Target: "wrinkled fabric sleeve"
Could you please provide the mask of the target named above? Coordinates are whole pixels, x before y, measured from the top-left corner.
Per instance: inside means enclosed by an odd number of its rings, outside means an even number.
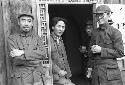
[[[9,51],[12,51],[14,49],[18,49],[18,47],[16,41],[16,37],[14,35],[10,35],[8,38],[8,43]]]
[[[52,66],[53,71],[52,69],[53,73],[59,74],[59,71],[62,69],[56,64],[56,60],[53,59],[52,62],[53,63]],[[66,77],[69,78],[72,76],[71,73],[68,61],[67,62],[67,57],[65,55],[65,62],[67,74]]]
[[[103,48],[102,46],[101,51],[101,57],[115,58],[120,58],[124,56],[124,49],[123,45],[122,36],[120,32],[121,31],[115,30],[114,29],[113,36],[113,46],[114,48],[113,49],[107,48]]]
[[[19,49],[16,40],[18,38],[17,35],[11,35],[8,37],[8,40],[7,40],[8,41],[7,44],[8,44],[9,52],[11,52],[13,49]],[[25,60],[24,55],[21,55],[21,56],[16,56],[16,57],[13,57],[17,59]],[[10,54],[10,53],[9,53]]]
[[[66,78],[70,78],[72,76],[71,72],[68,61],[66,61],[67,63],[66,64],[67,66],[66,67],[67,71]]]
[[[45,47],[43,43],[43,38],[41,37],[36,37],[37,39],[37,48],[36,49],[32,49],[24,50],[25,56],[27,60],[34,59],[34,58],[37,59],[45,59],[46,57],[46,52],[47,54]]]
[[[61,69],[53,62],[52,63],[52,69],[53,73],[59,74],[59,73]]]
[[[52,70],[54,74],[59,74],[59,71],[62,69],[56,64],[58,63],[56,59],[58,59],[57,56],[58,56],[57,53],[55,53],[51,52],[52,64]]]
[[[63,51],[64,55],[63,53],[65,60],[64,59],[66,67],[67,75],[66,73],[66,78],[70,78],[72,76],[71,71],[69,66],[68,59],[65,48],[64,43],[63,45],[63,49],[64,53]]]

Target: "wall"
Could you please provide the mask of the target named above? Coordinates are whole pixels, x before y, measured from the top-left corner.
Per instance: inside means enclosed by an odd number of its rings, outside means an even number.
[[[4,46],[5,48],[5,44],[4,40],[5,42],[4,35],[3,22],[3,12],[2,5],[2,1],[0,0],[0,85],[5,85],[6,83],[5,84],[6,80],[6,74],[5,61],[5,49]]]
[[[37,31],[37,26],[36,22],[37,24],[36,17],[36,7],[35,0],[0,0],[0,85],[11,85],[11,81],[10,77],[12,76],[10,76],[11,70],[11,66],[10,57],[8,56],[9,54],[7,48],[7,38],[11,33],[16,32],[18,28],[17,17],[18,13],[21,11],[27,11],[31,10],[32,11],[35,18],[34,24],[36,28],[35,27],[35,31]]]

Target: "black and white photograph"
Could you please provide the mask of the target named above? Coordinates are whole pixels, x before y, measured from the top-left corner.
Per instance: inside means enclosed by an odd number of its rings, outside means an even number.
[[[0,0],[0,61],[0,85],[125,85],[125,0]]]

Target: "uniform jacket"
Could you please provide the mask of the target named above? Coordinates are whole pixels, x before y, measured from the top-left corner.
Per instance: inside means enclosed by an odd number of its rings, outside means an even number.
[[[12,51],[14,49],[24,50],[24,54],[21,56],[16,57],[12,58],[12,64],[13,70],[12,68],[12,73],[17,74],[19,77],[20,75],[20,70],[24,68],[21,67],[33,66],[39,64],[36,62],[45,58],[46,50],[43,44],[43,39],[39,37],[40,36],[34,34],[31,32],[30,32],[26,35],[24,35],[24,34],[20,32],[20,33],[17,34],[17,33],[14,34],[9,36],[8,39],[8,43],[9,51]]]
[[[8,39],[9,50],[12,51],[12,49],[15,49],[24,50],[24,55],[17,57],[15,57],[15,58],[23,60],[37,60],[38,59],[39,60],[45,58],[46,51],[44,46],[43,43],[43,39],[38,36],[39,35],[32,34],[32,32],[28,33],[27,35],[25,35],[22,33],[18,34],[16,33],[12,35],[9,36]]]
[[[94,85],[99,85],[99,81],[101,84],[102,85],[122,85],[121,80],[120,72],[118,68],[117,59],[115,58],[120,58],[124,56],[124,49],[123,45],[122,36],[120,32],[121,31],[119,31],[113,27],[106,23],[107,24],[100,25],[99,28],[94,30],[92,36],[90,43],[90,49],[91,49],[92,44],[93,45],[99,45],[101,48],[101,53],[93,54],[92,54],[91,50],[89,51],[89,55],[93,61],[92,62],[91,64],[93,68],[93,75]],[[112,81],[114,80],[119,80],[114,83]]]
[[[64,70],[67,71],[68,74],[64,77],[68,78],[71,77],[71,72],[69,67],[69,63],[68,62],[66,53],[65,48],[63,42],[63,41],[60,37],[59,42],[58,44],[57,42],[57,38],[54,33],[52,33],[50,38],[51,42],[51,55],[53,63],[53,69],[54,79],[57,80],[60,78],[58,77],[62,77],[58,75],[60,70]]]

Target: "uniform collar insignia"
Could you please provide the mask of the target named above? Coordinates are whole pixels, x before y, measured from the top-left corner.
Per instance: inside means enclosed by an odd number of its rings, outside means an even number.
[[[57,37],[53,31],[51,34],[54,40],[58,40],[56,39],[62,40],[62,38],[61,37]]]

